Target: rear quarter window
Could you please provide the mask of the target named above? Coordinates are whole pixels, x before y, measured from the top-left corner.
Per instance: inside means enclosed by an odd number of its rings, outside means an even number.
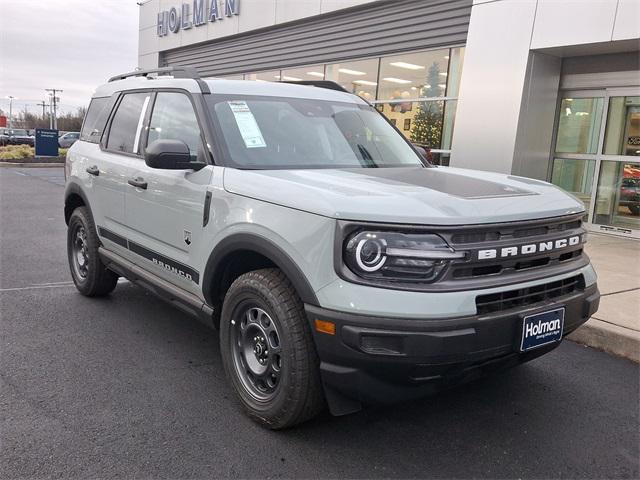
[[[81,140],[93,143],[99,143],[108,118],[115,100],[115,96],[113,97],[104,97],[92,99],[85,117],[80,136]]]

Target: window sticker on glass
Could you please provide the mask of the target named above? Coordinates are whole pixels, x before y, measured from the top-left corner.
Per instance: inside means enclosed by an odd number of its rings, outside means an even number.
[[[267,147],[261,131],[257,123],[253,114],[245,101],[227,101],[234,116],[238,127],[245,144],[246,148],[254,148]]]

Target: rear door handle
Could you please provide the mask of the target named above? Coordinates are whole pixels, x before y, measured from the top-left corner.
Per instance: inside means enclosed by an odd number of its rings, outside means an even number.
[[[97,166],[95,165],[94,165],[87,168],[86,167],[86,172],[91,175],[95,176],[99,176],[100,172]]]
[[[141,177],[135,177],[137,178],[130,179],[128,180],[128,184],[137,188],[144,189],[146,190],[148,185],[146,181]]]

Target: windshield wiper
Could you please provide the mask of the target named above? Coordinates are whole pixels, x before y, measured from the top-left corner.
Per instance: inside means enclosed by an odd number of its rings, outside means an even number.
[[[363,159],[368,166],[373,168],[377,168],[378,166],[374,161],[371,155],[367,149],[362,145],[357,143],[357,147]]]

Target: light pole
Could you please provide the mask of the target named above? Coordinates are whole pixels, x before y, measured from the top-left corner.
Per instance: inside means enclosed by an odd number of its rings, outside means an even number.
[[[9,128],[12,128],[13,124],[12,123],[12,103],[13,99],[17,99],[17,97],[11,96],[7,96],[6,99],[7,97],[10,101],[9,118]]]
[[[61,93],[64,91],[60,89],[45,89],[45,91],[50,92],[50,93],[52,100],[53,119],[52,126],[53,129],[57,129],[57,103],[59,102],[59,98],[55,96],[57,92]]]

